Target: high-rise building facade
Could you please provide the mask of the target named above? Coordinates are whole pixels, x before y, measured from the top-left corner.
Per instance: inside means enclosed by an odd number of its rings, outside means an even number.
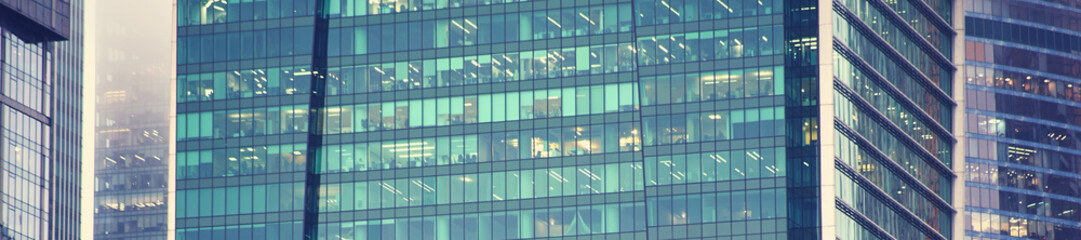
[[[94,239],[166,239],[167,230],[167,194],[170,133],[169,120],[171,101],[169,88],[172,76],[172,19],[167,17],[174,11],[172,1],[110,0],[92,2],[96,16],[92,19],[96,52],[95,57],[95,126],[94,165],[95,169],[94,200]],[[137,9],[140,11],[116,11],[119,9]]]
[[[1081,2],[1049,0],[1043,1],[1019,0],[986,1],[973,0],[965,3],[965,97],[969,100],[964,107],[966,112],[966,136],[965,219],[966,239],[1079,239],[1081,233],[1081,139],[1081,54]]]
[[[961,236],[957,226],[959,167],[955,118],[959,115],[956,85],[960,36],[959,2],[944,0],[857,0],[811,1],[780,0],[588,1],[554,0],[276,0],[258,1],[180,0],[178,6],[176,238],[181,239],[503,239],[537,238],[720,239],[955,239]]]
[[[0,239],[77,239],[80,230],[79,219],[82,104],[82,1],[34,0],[0,0]]]

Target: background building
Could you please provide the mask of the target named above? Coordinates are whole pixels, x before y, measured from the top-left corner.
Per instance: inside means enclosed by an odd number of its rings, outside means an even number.
[[[83,1],[36,1],[0,0],[0,239],[77,239],[79,231],[79,203],[82,106],[82,15]]]
[[[171,102],[169,92],[172,74],[172,19],[168,18],[173,10],[171,1],[110,0],[94,2],[94,12],[95,68],[95,144],[94,225],[94,239],[165,239],[167,216],[166,198],[168,179],[168,147],[170,136],[169,119]],[[138,9],[138,11],[118,11],[118,9]]]
[[[961,164],[954,116],[960,115],[957,80],[959,3],[944,0],[728,1],[414,0],[339,1],[329,0],[251,1],[183,0],[178,2],[176,238],[182,239],[484,239],[577,237],[747,239],[957,239],[958,198],[954,198]]]
[[[965,107],[967,124],[966,135],[968,147],[966,153],[967,174],[966,181],[965,223],[966,239],[1077,239],[1081,233],[1081,172],[1081,96],[1081,3],[1074,1],[1044,1],[1014,0],[992,1],[974,0],[965,2],[966,41],[965,94],[969,101]]]

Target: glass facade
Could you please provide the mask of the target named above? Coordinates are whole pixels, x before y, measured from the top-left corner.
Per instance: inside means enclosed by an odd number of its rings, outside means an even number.
[[[1005,1],[967,1],[965,7],[966,42],[965,71],[966,121],[965,135],[967,139],[966,160],[964,229],[967,239],[1074,239],[1081,234],[1081,214],[1081,193],[1077,191],[1081,178],[1081,153],[1076,132],[1081,129],[1081,78],[1081,72],[1075,66],[1081,66],[1081,59],[1076,55],[1081,34],[1076,23],[1081,20],[1081,10],[1076,2],[1009,0]]]
[[[933,1],[836,0],[832,6],[832,60],[832,85],[832,101],[832,143],[834,162],[833,179],[822,179],[834,182],[837,239],[956,239],[954,217],[959,209],[954,204],[955,160],[954,147],[958,142],[952,130],[956,105],[953,87],[956,68],[953,60],[955,31],[950,16],[957,2]]]
[[[96,51],[95,62],[94,103],[95,107],[94,167],[95,181],[92,187],[95,192],[93,208],[94,215],[93,238],[130,240],[141,239],[165,239],[167,234],[167,200],[169,145],[172,138],[169,123],[171,97],[165,87],[171,84],[172,55],[171,48],[172,19],[159,17],[173,12],[171,1],[95,1],[94,38]],[[133,40],[131,32],[139,32],[139,38]],[[140,11],[115,11],[128,8]]]
[[[822,228],[837,225],[839,239],[953,239],[953,136],[953,27],[949,21],[952,1],[882,0],[833,1],[829,10],[812,1],[619,0],[599,1],[537,0],[430,0],[366,1],[342,0],[180,0],[178,6],[176,238],[181,239],[519,239],[523,238],[736,239],[831,239]],[[818,14],[830,14],[836,36],[819,40]],[[820,72],[835,72],[834,84],[820,85]],[[833,199],[823,202],[824,187],[835,187]],[[832,41],[828,54],[819,53],[819,41]],[[822,219],[837,215],[834,223]]]
[[[0,1],[0,239],[78,239],[81,141],[82,57],[82,1],[69,1],[46,4],[37,1],[18,4],[14,1]]]

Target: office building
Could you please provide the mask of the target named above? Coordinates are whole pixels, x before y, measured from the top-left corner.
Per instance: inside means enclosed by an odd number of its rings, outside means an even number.
[[[773,0],[597,1],[547,0],[288,0],[260,1],[183,0],[178,2],[176,238],[181,239],[506,239],[535,238],[588,239],[961,239],[957,225],[961,156],[957,135],[959,70],[960,3],[946,0],[852,0],[818,1]]]
[[[1078,139],[1081,125],[1081,55],[1081,3],[1068,1],[1038,1],[1016,0],[991,1],[973,0],[965,3],[965,97],[969,100],[964,107],[966,114],[966,165],[964,215],[965,239],[1077,239],[1081,234],[1081,173],[1081,143]]]
[[[96,16],[93,21],[96,53],[95,58],[95,109],[94,164],[95,184],[85,186],[94,188],[94,238],[127,240],[144,239],[165,239],[167,232],[167,186],[170,181],[168,177],[168,148],[171,140],[169,122],[170,108],[172,104],[169,87],[172,83],[172,43],[173,19],[165,17],[173,12],[172,1],[110,0],[92,2]],[[119,9],[139,9],[139,11],[116,11]]]
[[[82,15],[83,1],[27,0],[0,0],[0,239],[77,239],[79,231],[79,208],[82,107]]]

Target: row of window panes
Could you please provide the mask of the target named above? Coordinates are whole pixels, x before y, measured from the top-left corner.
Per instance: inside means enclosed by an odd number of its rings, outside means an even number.
[[[38,112],[49,116],[52,112],[47,110],[51,105],[51,71],[51,65],[43,63],[52,61],[52,53],[43,47],[41,43],[25,42],[20,38],[7,30],[1,33],[6,40],[0,43],[0,48],[4,48],[0,53],[0,58],[5,59],[0,65],[3,82],[2,94]]]
[[[1023,169],[1022,165],[1010,167],[984,163],[979,163],[970,161],[966,163],[966,181],[971,182],[988,184],[1049,193],[1065,196],[1081,196],[1081,181],[1078,181],[1078,177],[1069,176],[1059,173],[1049,173],[1036,170]],[[1070,215],[1076,216],[1080,213]]]
[[[966,132],[994,136],[1024,141],[1062,147],[1075,150],[1077,146],[1081,146],[1081,140],[1071,136],[1081,136],[1081,131],[1076,128],[1065,128],[1059,127],[1054,123],[1043,123],[1031,121],[1031,119],[1024,119],[1030,121],[1023,121],[1024,116],[997,117],[983,115],[989,113],[977,112],[970,112],[966,115],[969,123],[977,123],[972,125],[967,125],[970,129]]]
[[[941,65],[934,61],[924,52],[920,51],[916,54],[905,54],[906,52],[900,50],[902,46],[909,48],[917,48],[913,44],[903,41],[899,43],[890,43],[893,49],[898,49],[899,57],[892,56],[890,48],[880,47],[873,42],[870,37],[865,35],[837,13],[833,13],[835,24],[835,38],[849,48],[852,52],[859,57],[883,76],[902,79],[906,81],[892,81],[900,89],[904,89],[906,84],[924,85],[921,80],[925,77],[933,86],[937,87],[948,96],[951,92],[952,82],[952,72],[948,71],[946,66]],[[909,64],[916,69],[910,69],[904,66]],[[919,86],[927,89],[932,86]],[[933,91],[929,89],[925,92],[931,93]]]
[[[925,192],[918,190],[919,186],[915,186],[903,180],[904,176],[899,176],[893,171],[888,169],[881,161],[890,161],[871,156],[860,150],[849,138],[840,135],[838,145],[838,157],[865,178],[915,215],[925,222],[941,222],[943,218],[950,217],[950,207],[932,203],[937,201],[933,195],[938,195],[946,203],[950,202],[952,188],[948,186],[933,186],[937,188],[928,187],[933,192]],[[948,178],[941,176],[936,180],[947,183],[951,182]]]
[[[906,139],[907,134],[891,131],[891,127],[878,121],[863,110],[858,108],[846,98],[838,94],[834,96],[836,104],[835,116],[844,124],[866,139],[877,148],[886,152],[890,159],[917,159],[928,162],[939,161],[947,167],[952,165],[952,145],[941,140],[928,144],[923,144]],[[921,148],[928,152],[929,156],[921,154]],[[919,165],[931,167],[920,163]]]
[[[703,152],[698,154],[654,157],[645,158],[645,184],[651,186],[731,181],[739,181],[739,179],[751,179],[755,178],[785,176],[785,148],[772,148]]]
[[[161,134],[154,137],[162,137],[161,142],[151,144],[157,145],[144,148],[140,146],[134,146],[141,149],[131,151],[125,150],[115,150],[111,149],[101,150],[97,150],[96,154],[99,158],[95,160],[94,166],[96,170],[113,170],[132,169],[162,167],[168,166],[166,161],[168,153],[167,144],[161,144],[165,141],[171,141],[171,139],[165,139],[164,134]],[[106,141],[116,141],[102,138],[98,138],[98,146],[106,146]],[[118,132],[110,135],[113,136],[126,135],[130,133],[126,132]],[[157,129],[152,129],[146,132],[157,131]],[[107,134],[99,133],[102,136]],[[160,133],[165,131],[158,131]]]
[[[570,48],[448,58],[329,68],[326,94],[335,95],[454,86],[500,82],[575,76],[630,71],[634,70],[634,47],[629,43]]]
[[[153,214],[126,215],[118,216],[104,216],[104,214],[95,216],[93,227],[94,235],[100,238],[104,236],[116,236],[121,234],[130,235],[145,235],[145,238],[124,238],[131,240],[149,240],[155,237],[162,238],[166,236],[167,226],[167,220],[164,213],[160,213]]]
[[[319,211],[325,213],[330,212],[438,205],[512,200],[612,193],[643,190],[641,162],[612,164],[482,173],[394,179],[334,184],[325,184],[319,188]]]
[[[1043,4],[1034,3],[1030,0],[975,0],[964,4],[965,11],[989,15],[998,16],[1005,18],[1033,23],[1037,25],[1056,27],[1077,32],[1081,32],[1081,15],[1078,15],[1074,9],[1061,7],[1053,7]],[[1081,7],[1080,3],[1058,0],[1052,1],[1043,1],[1041,2],[1050,3],[1055,2],[1060,4],[1071,5],[1075,8]]]
[[[1053,28],[1042,25],[1017,21],[1007,22],[1003,22],[1002,19],[988,19],[973,17],[968,17],[965,22],[966,32],[966,37],[970,37],[986,38],[1004,41],[1012,45],[1022,45],[1037,48],[1044,51],[1053,51],[1058,54],[1063,54],[1074,56],[1077,52],[1081,52],[1081,36],[1076,32],[1072,32],[1058,28]]]
[[[665,226],[719,222],[736,221],[744,221],[766,219],[781,218],[786,216],[786,193],[784,188],[766,189],[713,193],[657,197],[647,198],[648,217],[650,216],[649,226]]]
[[[638,109],[637,83],[622,83],[571,88],[553,89],[428,99],[328,107],[321,111],[324,121],[323,134],[334,134],[427,127],[537,119],[632,111]]]
[[[630,4],[614,4],[602,6],[571,8],[529,12],[465,17],[461,18],[392,23],[384,23],[375,25],[329,29],[328,56],[354,55],[467,46],[482,44],[504,43],[594,35],[631,31],[632,27]]]
[[[1005,211],[1022,214],[1050,218],[1057,220],[1072,222],[1081,222],[1081,204],[1078,196],[1074,195],[1069,196],[1053,195],[1046,194],[1038,189],[1009,189],[999,185],[989,186],[982,184],[974,184],[966,181],[966,206]],[[1017,172],[1008,172],[1004,175]],[[1077,180],[1065,180],[1077,182]]]
[[[889,45],[895,51],[922,72],[929,77],[940,74],[939,71],[946,72],[946,68],[941,66],[941,62],[935,60],[936,51],[944,57],[951,53],[949,48],[942,49],[941,47],[953,44],[950,37],[935,27],[933,32],[919,32],[938,42],[938,45],[931,45],[932,49],[926,49],[916,42],[922,41],[917,37],[911,37],[903,32],[903,25],[896,25],[894,21],[886,20],[884,14],[865,0],[846,0],[848,6],[861,9],[852,14],[858,16],[854,20],[866,25],[872,33]],[[839,28],[847,30],[844,34],[858,33],[859,26],[845,21]],[[945,81],[942,85],[949,84]],[[911,13],[918,13],[917,10]],[[838,20],[843,19],[838,16]]]
[[[767,148],[711,152],[669,156],[649,157],[645,158],[646,170],[646,184],[650,186],[691,183],[767,178],[785,176],[785,148],[775,147],[777,148]]]
[[[904,185],[904,183],[894,181],[900,181],[900,176],[887,169],[886,164],[879,161],[893,161],[923,185],[946,201],[950,201],[952,194],[952,187],[949,185],[950,181],[949,177],[938,172],[929,166],[923,161],[909,161],[899,160],[904,158],[895,158],[891,160],[881,159],[872,154],[873,150],[865,149],[860,146],[847,136],[837,132],[837,158],[859,171],[861,175],[876,182],[883,181],[889,178],[891,182],[896,182],[888,186]]]
[[[952,24],[952,17],[954,5],[953,2],[955,1],[943,0],[921,0],[924,2],[943,20],[948,24]],[[912,9],[908,7],[899,8],[895,5],[890,5],[897,11],[919,11],[916,9]],[[914,2],[916,1],[910,0]]]
[[[290,28],[278,28],[247,31],[237,31],[198,35],[183,35],[177,37],[177,64],[193,64],[268,58],[307,55],[313,53],[314,27],[310,26],[301,26]]]
[[[642,147],[638,128],[631,123],[614,123],[611,124],[490,133],[392,141],[361,143],[324,146],[320,151],[320,172],[326,173],[421,167],[538,158],[543,158],[637,151]]]
[[[160,192],[136,193],[130,193],[123,195],[115,195],[103,196],[100,192],[94,197],[95,205],[95,213],[119,213],[131,211],[161,211],[166,210],[164,190]]]
[[[176,240],[225,240],[248,239],[282,240],[297,239],[303,239],[303,223],[299,221],[295,222],[274,223],[249,225],[229,226],[194,228],[181,228],[176,231]]]
[[[240,109],[187,113],[178,114],[177,119],[178,130],[185,130],[177,132],[177,140],[182,141],[202,139],[218,139],[269,135],[308,132],[308,115],[309,109],[307,105],[293,105],[291,106],[281,106],[262,108]]]
[[[1010,144],[992,140],[972,138],[970,137],[966,139],[966,145],[968,149],[967,157],[974,158],[986,159],[990,161],[999,161],[1007,163],[1042,168],[1070,173],[1081,174],[1081,155],[1055,150],[1017,144]]]
[[[532,209],[523,210],[402,218],[391,218],[376,220],[319,224],[317,239],[321,240],[340,239],[437,239],[441,240],[458,239],[522,239],[556,237],[565,237],[594,234],[645,231],[646,227],[645,203],[633,203],[573,206],[569,207]]]
[[[645,146],[691,143],[697,142],[753,138],[783,135],[783,124],[784,112],[783,107],[771,107],[767,108],[747,109],[669,115],[649,117],[644,117],[642,122],[645,130]]]
[[[971,212],[965,211],[965,218],[965,230],[970,231],[1008,236],[1025,239],[1069,239],[1077,236],[1081,236],[1081,227],[1066,225],[1045,221],[1013,216],[1006,216],[993,213],[979,212]]]
[[[223,177],[273,173],[282,173],[304,171],[308,157],[307,144],[287,144],[285,145],[277,145],[231,148],[197,151],[182,151],[177,153],[176,157],[177,179],[185,179]]]
[[[737,69],[709,72],[657,76],[639,78],[642,85],[642,105],[646,106],[651,105],[718,100],[725,99],[779,95],[783,94],[784,79],[783,66],[768,67]]]
[[[304,209],[305,188],[303,181],[302,182],[288,183],[213,188],[185,189],[177,190],[176,200],[177,204],[176,214],[178,219],[189,218],[260,213],[271,213],[283,211],[299,211]]]
[[[885,231],[898,239],[937,239],[931,235],[920,230],[919,224],[910,221],[921,221],[917,219],[909,219],[903,216],[905,212],[899,212],[887,206],[887,203],[879,199],[868,190],[856,183],[846,175],[834,169],[836,176],[834,180],[836,184],[836,196],[842,201],[846,203],[871,221],[875,223]],[[924,222],[932,228],[931,231],[936,231],[940,233],[949,233],[951,219],[947,217],[940,218],[941,222]]]
[[[968,99],[973,99],[973,101],[966,101],[966,110],[971,111],[1000,114],[1004,116],[1023,117],[1032,122],[1044,122],[1048,125],[1075,126],[1081,125],[1081,112],[1076,111],[1076,104],[1063,100],[1010,91],[1003,91],[998,89],[978,87],[969,85],[965,92]],[[1055,145],[1069,146],[1068,143],[1055,143]],[[1039,142],[1052,143],[1059,140],[1049,141],[1045,140]]]
[[[490,5],[507,3],[522,2],[526,2],[531,0],[369,0],[365,1],[343,0],[329,0],[329,15],[332,17],[347,17],[369,15],[389,14],[396,13],[433,10],[451,8],[458,8],[472,6]]]
[[[966,41],[966,60],[970,60],[1032,70],[1048,74],[1054,74],[1064,76],[1081,76],[1081,59],[1073,55],[1041,49],[1003,42],[989,43],[985,38],[981,38],[970,35],[966,38],[973,39]]]
[[[311,77],[315,73],[308,68],[300,67],[283,67],[277,68],[236,70],[223,72],[177,75],[177,102],[189,102],[247,98],[259,96],[267,96],[305,94],[311,91]]]
[[[782,38],[783,28],[779,25],[729,29],[655,36],[638,38],[638,66],[665,64],[748,57],[773,55],[782,53]]]
[[[856,222],[846,214],[838,210],[837,209],[834,213],[836,217],[837,235],[837,239],[882,239],[860,224]]]
[[[952,54],[952,37],[949,29],[942,29],[940,25],[933,23],[931,19],[913,5],[919,3],[911,0],[893,1],[883,1],[889,8],[884,12],[866,0],[843,0],[842,3],[880,36],[888,41],[898,50],[904,52],[910,50],[900,50],[905,47],[910,48],[919,46],[912,43],[920,40],[909,38],[902,29],[909,27],[929,43],[937,51],[948,59]],[[887,15],[897,14],[903,22],[898,25],[893,20],[888,20]],[[896,45],[905,45],[900,48]]]
[[[143,171],[119,173],[97,173],[95,177],[95,191],[97,196],[117,194],[128,191],[151,189],[163,190],[167,188],[166,169],[167,165],[157,167],[158,171],[154,171],[147,167]]]
[[[898,105],[889,105],[885,96],[880,95],[868,100],[869,104],[881,104],[877,106],[866,106],[871,109],[862,108],[855,103],[855,95],[851,98],[837,93],[835,98],[838,102],[835,111],[842,121],[861,133],[874,133],[883,134],[891,132],[885,130],[890,129],[889,122],[898,128],[900,134],[889,134],[900,142],[907,142],[905,136],[944,162],[949,162],[952,150],[952,143],[940,132],[934,131],[922,121],[917,121],[913,115],[901,111]],[[881,115],[885,119],[879,119],[874,113]],[[877,126],[867,128],[868,123]],[[866,136],[871,139],[876,136]],[[881,149],[890,149],[883,146]]]
[[[209,24],[255,20],[306,16],[313,16],[316,12],[316,0],[239,0],[235,1],[217,0],[179,0],[177,4],[177,26],[184,26]]]
[[[950,129],[952,125],[952,107],[946,104],[946,100],[929,94],[918,84],[911,82],[912,78],[896,77],[884,78],[886,82],[875,81],[866,73],[855,67],[846,57],[834,55],[835,77],[877,108],[884,109],[876,106],[891,105],[893,109],[905,109],[903,116],[925,114],[946,129]],[[896,87],[903,96],[899,96],[888,93],[886,89],[890,88],[886,83]],[[885,115],[895,118],[903,112],[901,110],[882,112]],[[909,99],[916,106],[900,106],[903,98]],[[894,120],[897,125],[903,125]]]
[[[910,0],[908,1],[883,1],[893,10],[891,11],[897,14],[912,28],[926,39],[948,58],[951,58],[953,46],[952,38],[956,35],[948,33],[952,31],[948,26],[952,24],[953,20],[950,16],[952,15],[952,1],[938,0],[920,0],[914,1]],[[932,17],[920,10],[919,1],[923,1],[932,6],[933,10],[940,15],[941,19],[946,23],[946,27],[933,23]]]
[[[635,9],[638,15],[636,24],[640,26],[689,22],[753,16],[781,13],[783,0],[737,1],[695,0],[656,1],[652,0],[635,0]]]
[[[966,66],[966,84],[996,88],[1006,90],[1021,92],[1081,103],[1081,84],[1077,84],[1077,80],[1070,81],[1050,78],[1006,70],[973,66]]]

